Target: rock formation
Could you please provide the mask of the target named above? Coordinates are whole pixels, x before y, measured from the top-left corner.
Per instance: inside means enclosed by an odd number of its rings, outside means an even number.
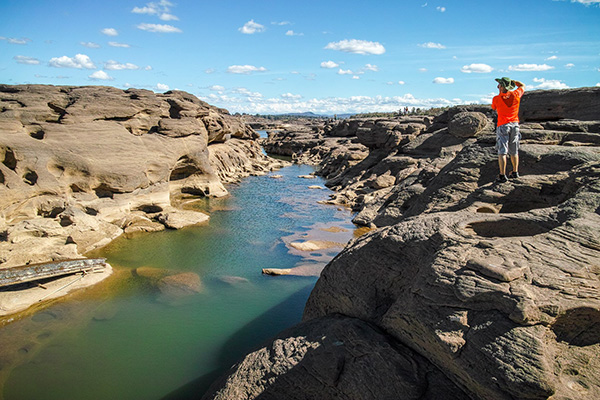
[[[337,193],[331,201],[350,203],[358,212],[355,222],[380,228],[354,240],[324,269],[305,307],[304,322],[247,356],[205,395],[205,399],[308,398],[386,399],[391,398],[556,399],[595,399],[600,397],[600,149],[600,87],[575,90],[526,93],[522,105],[521,178],[502,184],[492,183],[497,172],[492,110],[484,106],[455,107],[434,118],[350,121],[322,131],[321,136],[344,130],[350,143],[368,147],[368,154],[358,163],[335,162],[320,169]],[[431,395],[429,388],[444,387],[442,392]],[[333,160],[321,149],[324,164]],[[362,369],[363,362],[373,369]]]
[[[61,87],[37,85],[0,86],[0,268],[31,263],[80,257],[91,250],[106,244],[124,232],[153,231],[169,228],[176,229],[208,220],[208,216],[198,212],[181,210],[186,202],[198,196],[223,196],[228,193],[223,183],[233,182],[247,175],[267,172],[284,164],[263,155],[255,139],[259,136],[239,119],[184,92],[172,91],[162,94],[136,89],[122,90],[110,87]]]

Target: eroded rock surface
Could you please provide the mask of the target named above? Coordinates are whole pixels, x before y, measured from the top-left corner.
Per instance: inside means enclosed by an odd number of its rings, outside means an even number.
[[[353,241],[325,267],[307,303],[299,332],[312,332],[307,326],[341,315],[377,329],[384,338],[366,340],[374,347],[385,341],[400,344],[380,353],[383,360],[369,362],[377,373],[387,377],[398,354],[441,372],[440,386],[450,381],[461,395],[448,391],[437,398],[510,399],[595,399],[600,397],[600,126],[600,104],[596,101],[600,87],[569,91],[534,92],[524,97],[520,178],[500,185],[492,182],[497,174],[493,115],[487,106],[454,107],[431,120],[421,117],[422,123],[407,120],[346,121],[337,125],[346,139],[367,147],[366,157],[354,164],[330,163],[335,147],[321,157],[321,173],[328,178],[328,185],[337,191],[331,201],[352,205],[357,212],[356,222],[379,228]],[[303,399],[304,381],[319,389],[312,398],[403,398],[399,395],[390,396],[385,385],[363,386],[347,393],[352,384],[329,378],[332,374],[324,365],[336,365],[329,355],[316,355],[335,346],[313,339],[314,349],[290,352],[285,368],[276,362],[275,346],[298,341],[298,331],[284,332],[272,343],[245,358],[211,394],[223,395],[237,378],[248,398],[269,398],[271,392]],[[423,398],[406,389],[407,398]],[[429,374],[433,387],[439,378]],[[403,352],[401,345],[412,349],[412,353]],[[356,381],[363,372],[356,372]]]
[[[246,356],[223,381],[216,383],[202,399],[235,400],[258,398],[268,400],[292,399],[297,400],[332,399],[435,399],[450,398],[460,400],[469,398],[436,368],[410,349],[391,339],[372,325],[357,319],[340,316],[329,316],[306,322],[280,334],[265,346]]]
[[[88,251],[104,245],[123,233],[150,232],[167,228],[176,229],[206,221],[209,217],[199,212],[182,210],[181,205],[197,196],[223,196],[228,193],[224,185],[252,174],[261,174],[280,167],[285,163],[265,157],[255,139],[259,136],[239,119],[184,92],[172,91],[162,94],[136,89],[122,90],[110,87],[76,87],[33,85],[11,86],[0,84],[0,268],[24,264],[80,257]]]

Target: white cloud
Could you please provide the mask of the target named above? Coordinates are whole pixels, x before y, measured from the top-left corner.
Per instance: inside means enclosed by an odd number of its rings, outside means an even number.
[[[159,17],[161,20],[166,21],[177,21],[180,19],[176,16],[168,13],[162,13]]]
[[[157,3],[153,2],[148,3],[143,7],[134,7],[131,12],[139,14],[153,15],[157,16],[164,21],[168,21],[179,20],[178,17],[170,13],[170,8],[174,5],[167,0],[162,0]]]
[[[597,4],[595,5],[600,5],[600,0],[571,0],[572,3],[578,3],[583,4],[587,6]]]
[[[512,65],[507,68],[511,71],[545,71],[550,70],[555,68],[546,64],[520,64],[518,65]]]
[[[464,73],[489,73],[493,71],[494,69],[490,66],[486,64],[478,63],[474,63],[472,64],[463,66],[460,70]]]
[[[80,42],[81,45],[88,48],[99,48],[102,47],[98,44],[94,42]]]
[[[112,28],[105,28],[101,30],[101,34],[102,33],[108,36],[118,36],[118,32],[116,29]]]
[[[384,46],[377,42],[373,42],[362,40],[350,39],[352,40],[344,40],[337,42],[332,42],[326,45],[325,49],[337,50],[345,52],[365,55],[367,54],[380,55],[385,53],[385,49]]]
[[[254,72],[262,72],[267,71],[267,69],[263,67],[258,67],[251,65],[232,65],[227,68],[227,72],[229,73],[238,74],[250,74]]]
[[[291,23],[288,21],[282,21],[280,22],[273,22],[270,24],[275,25],[282,26],[286,25],[290,25]]]
[[[237,29],[242,33],[245,34],[252,34],[265,31],[265,27],[264,26],[260,24],[255,22],[254,20],[250,20],[242,27]]]
[[[386,97],[380,96],[364,96],[317,98],[308,99],[285,97],[254,99],[223,95],[212,94],[201,99],[228,109],[232,112],[238,112],[270,114],[275,114],[310,111],[318,114],[351,113],[372,112],[376,111],[391,112],[397,111],[405,106],[423,108],[442,107],[466,103],[460,99],[446,99],[442,98],[424,99],[417,99],[411,93],[403,96]]]
[[[155,24],[143,23],[136,26],[138,29],[151,32],[162,33],[179,33],[183,32],[180,29],[170,25],[162,24]]]
[[[451,78],[436,77],[433,81],[433,83],[438,84],[453,84],[454,82],[454,78],[449,77]]]
[[[398,81],[398,84],[401,85],[405,85],[405,82],[403,81]]]
[[[225,87],[218,85],[214,85],[209,87],[209,90],[214,91],[221,92],[225,91]]]
[[[447,8],[438,6],[437,8],[436,6],[436,10],[443,13],[444,12],[447,10],[445,9]]]
[[[0,40],[4,40],[11,44],[14,44],[25,45],[32,41],[28,38],[14,38],[0,37]]]
[[[16,62],[20,64],[31,65],[38,65],[40,64],[40,60],[31,57],[19,55],[13,57],[13,58]]]
[[[570,87],[569,86],[562,82],[558,80],[547,80],[544,78],[534,78],[533,81],[539,84],[533,87],[535,89],[541,89],[545,90],[554,89],[567,89]]]
[[[87,55],[77,54],[73,58],[66,56],[52,58],[49,62],[49,66],[60,68],[75,68],[80,69],[84,68],[89,69],[93,69],[97,67],[95,65]]]
[[[359,76],[355,75],[351,78],[354,80],[358,80],[361,78]]]
[[[554,55],[552,56],[551,56],[545,59],[545,61],[557,60],[559,58],[555,55]]]
[[[447,48],[443,45],[439,43],[429,42],[425,42],[427,43],[419,44],[420,47],[432,49],[443,49]]]
[[[292,30],[288,30],[285,35],[288,36],[302,36],[305,34],[301,33],[297,33]]]
[[[420,67],[419,72],[426,72],[429,71],[425,68],[421,68]]]
[[[211,74],[216,72],[216,70],[212,68],[208,68],[207,70],[206,68],[204,72],[207,74]]]
[[[302,95],[297,95],[290,93],[285,93],[281,95],[282,98],[287,99],[301,99],[302,97]]]
[[[140,14],[144,14],[153,15],[158,13],[158,11],[156,8],[145,6],[147,7],[134,7],[131,12],[134,13]]]
[[[101,70],[99,70],[95,72],[88,76],[91,80],[115,80],[105,72]]]
[[[241,87],[233,90],[233,93],[242,95],[247,96],[250,98],[261,98],[264,96],[259,92],[252,92],[246,88],[242,87]]]
[[[331,69],[339,67],[339,64],[333,61],[325,61],[320,64],[321,69],[322,68],[324,68]]]
[[[370,71],[377,72],[379,71],[379,67],[378,69],[377,65],[368,64],[367,63],[363,69],[365,71]]]
[[[107,43],[113,47],[126,48],[130,48],[131,46],[129,44],[121,43],[111,41]]]
[[[354,73],[350,70],[344,70],[340,68],[337,73],[337,74],[342,75],[351,75]]]
[[[156,88],[157,90],[162,91],[168,91],[170,89],[168,85],[160,83],[157,83]]]
[[[569,63],[565,65],[565,68],[570,69],[576,66],[574,65],[576,64],[570,63]]]
[[[127,63],[123,64],[113,60],[110,60],[105,63],[104,68],[104,69],[109,70],[136,70],[140,69],[140,67],[136,65],[131,63]],[[148,68],[147,66],[146,69]]]

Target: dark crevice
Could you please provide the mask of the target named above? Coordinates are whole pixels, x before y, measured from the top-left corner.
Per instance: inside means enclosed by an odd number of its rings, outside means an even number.
[[[142,211],[145,213],[150,214],[158,213],[159,212],[163,211],[163,208],[157,205],[151,204],[147,204],[138,207],[137,210]]]
[[[38,176],[36,172],[32,171],[28,171],[23,177],[24,182],[32,186],[36,184],[38,179]]]
[[[181,106],[174,101],[170,99],[166,101],[170,104],[169,115],[170,113],[170,118],[175,119],[179,119],[181,118],[181,114],[180,114],[183,109]]]
[[[552,330],[556,335],[558,340],[566,342],[570,345],[577,346],[585,346],[594,345],[600,342],[600,311],[592,308],[583,307],[569,310],[564,314],[557,318],[555,322],[552,326]]]
[[[4,155],[4,158],[2,162],[6,167],[14,171],[15,170],[17,165],[17,161],[14,153],[12,149],[6,147]]]
[[[35,139],[40,140],[44,139],[45,135],[45,132],[41,129],[38,130],[30,132],[30,136]]]
[[[94,189],[94,190],[96,194],[99,198],[114,198],[114,195],[120,193],[118,190],[114,189],[103,183]]]

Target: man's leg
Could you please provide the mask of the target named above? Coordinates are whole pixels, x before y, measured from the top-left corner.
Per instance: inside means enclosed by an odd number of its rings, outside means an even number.
[[[506,175],[506,168],[507,160],[507,156],[503,154],[499,154],[501,155],[498,155],[498,160],[500,175]],[[511,159],[512,161],[512,156]]]
[[[519,158],[518,154],[516,155],[511,155],[510,157],[512,165],[513,171],[514,172],[518,172],[519,164]]]

